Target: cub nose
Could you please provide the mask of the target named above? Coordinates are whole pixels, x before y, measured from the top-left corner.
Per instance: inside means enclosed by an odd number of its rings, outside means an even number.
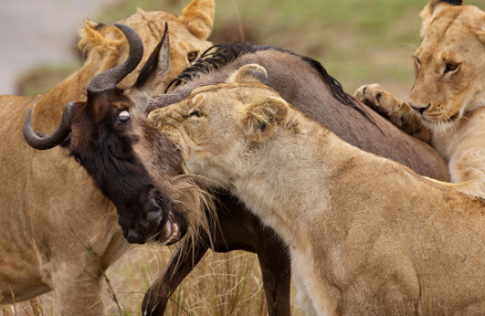
[[[418,112],[422,115],[425,110],[429,108],[431,104],[430,103],[425,107],[424,107],[414,104],[409,103],[409,104],[414,110]]]

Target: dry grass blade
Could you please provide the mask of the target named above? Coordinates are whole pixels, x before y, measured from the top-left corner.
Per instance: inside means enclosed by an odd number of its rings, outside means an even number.
[[[76,238],[81,244],[89,254],[94,261],[96,262],[102,274],[107,286],[107,291],[108,295],[118,308],[119,315],[124,316],[128,316],[128,314],[126,310],[121,306],[114,290],[110,282],[109,278],[98,259],[94,256],[94,253],[91,247],[87,245],[85,245],[75,233],[73,229],[70,227],[71,232],[73,233]]]
[[[236,251],[226,254],[220,254],[209,252],[174,292],[169,301],[165,315],[170,316],[250,316],[267,315],[267,310],[260,270],[256,255],[240,251]],[[104,291],[106,297],[103,301],[106,311],[106,315],[140,315],[143,296],[148,288],[164,268],[173,254],[173,249],[155,244],[134,247],[104,274],[109,283]],[[40,296],[35,303],[29,302],[16,303],[17,315],[22,316],[30,316],[34,315],[32,303],[37,309],[38,315],[53,316],[61,315],[55,307],[56,303],[52,293]],[[0,310],[0,316],[15,316],[13,305],[4,305]],[[303,316],[301,312],[294,310],[292,315]]]

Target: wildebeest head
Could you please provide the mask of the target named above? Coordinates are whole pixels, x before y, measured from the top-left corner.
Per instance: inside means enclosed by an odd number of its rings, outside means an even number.
[[[67,149],[70,153],[85,169],[93,179],[95,184],[116,206],[119,216],[119,222],[128,241],[134,243],[143,243],[149,238],[157,235],[162,242],[173,242],[178,240],[186,229],[186,221],[180,209],[185,210],[186,206],[179,205],[177,195],[183,186],[187,190],[187,182],[177,185],[176,180],[182,172],[178,155],[172,144],[154,127],[145,118],[144,111],[151,94],[163,81],[169,69],[169,44],[167,26],[163,38],[150,57],[140,74],[134,86],[125,90],[118,89],[116,85],[138,66],[143,55],[143,45],[139,36],[133,29],[123,24],[115,24],[127,37],[130,48],[129,56],[123,64],[95,76],[87,88],[87,102],[71,102],[65,107],[61,123],[55,132],[49,136],[43,135],[38,136],[32,129],[30,111],[24,124],[24,134],[28,144],[37,149],[48,149],[59,145]]]

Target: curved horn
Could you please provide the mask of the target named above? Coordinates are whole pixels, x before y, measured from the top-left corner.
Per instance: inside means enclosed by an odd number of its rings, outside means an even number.
[[[74,102],[70,102],[65,106],[62,117],[61,122],[57,129],[49,136],[42,137],[37,135],[33,130],[31,122],[31,109],[28,113],[24,123],[23,131],[24,137],[27,143],[32,147],[39,150],[44,150],[52,148],[58,145],[63,141],[64,141],[71,131],[70,124],[71,124],[70,120],[71,112]]]
[[[125,62],[116,67],[98,74],[92,79],[88,86],[88,90],[91,92],[98,92],[113,88],[130,73],[136,68],[142,59],[143,55],[143,44],[141,39],[137,33],[130,27],[124,24],[118,23],[113,24],[122,31],[127,39],[130,47],[129,55]]]

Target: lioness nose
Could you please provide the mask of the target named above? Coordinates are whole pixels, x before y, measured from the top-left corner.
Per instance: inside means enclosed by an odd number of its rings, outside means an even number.
[[[418,112],[422,115],[424,111],[430,107],[430,103],[425,107],[421,107],[414,104],[409,103],[409,104],[414,110]]]

